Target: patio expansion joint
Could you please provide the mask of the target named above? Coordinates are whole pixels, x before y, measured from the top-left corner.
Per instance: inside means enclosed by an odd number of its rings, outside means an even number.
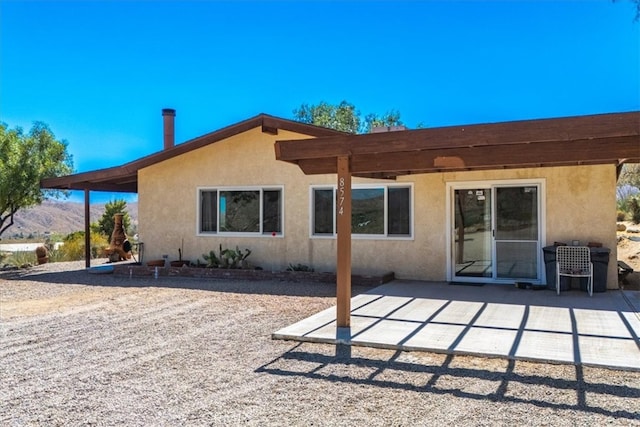
[[[640,371],[640,365],[635,362],[636,350],[629,350],[628,363],[618,357],[594,357],[595,345],[628,349],[630,344],[640,350],[639,334],[634,320],[640,313],[626,308],[629,303],[621,292],[618,296],[610,295],[619,301],[612,306],[606,299],[599,303],[595,300],[578,300],[576,305],[556,306],[554,300],[549,306],[536,300],[524,303],[518,299],[511,300],[503,295],[494,296],[488,300],[482,301],[483,296],[472,295],[460,300],[455,297],[436,294],[435,298],[418,288],[419,296],[413,295],[401,285],[400,289],[381,295],[377,292],[364,302],[360,299],[350,315],[355,321],[348,337],[338,336],[334,317],[324,318],[321,323],[309,324],[309,328],[294,332],[284,329],[271,336],[276,339],[333,344],[341,344],[404,351],[422,351],[452,355],[462,355],[580,366],[591,366],[622,370]],[[622,321],[621,329],[613,329],[605,323],[584,323],[591,310],[603,310],[617,313]],[[466,309],[466,313],[471,317],[465,322],[445,313],[441,320],[436,320],[452,302],[470,303],[474,310]],[[554,321],[549,324],[549,315],[539,310],[534,313],[529,310],[538,306],[566,310],[569,329]],[[418,300],[435,300],[444,303],[423,318],[412,304]],[[491,346],[491,331],[513,337],[514,341],[508,344],[508,348],[494,350]],[[528,348],[538,340],[551,343],[557,340],[566,343],[568,352],[564,355],[562,346],[551,345],[548,351],[538,345],[532,350],[520,351],[526,341]],[[413,340],[416,336],[431,336],[432,330],[423,335],[423,330],[432,326],[438,327],[434,342],[420,338],[421,344]],[[488,338],[489,347],[485,344],[476,349],[469,347],[467,335],[473,335],[472,340]],[[388,326],[391,333],[387,339],[380,338]],[[513,308],[506,311],[496,305],[508,304]],[[465,313],[458,304],[453,312]],[[392,304],[382,302],[390,294]],[[380,313],[376,315],[378,301],[382,303]],[[508,313],[515,313],[519,316],[516,322]],[[588,347],[583,348],[585,339],[589,341]],[[425,306],[435,308],[434,303]],[[546,315],[541,322],[541,313]],[[587,303],[596,303],[591,307]],[[537,337],[530,334],[542,334]],[[363,309],[364,313],[358,314]]]

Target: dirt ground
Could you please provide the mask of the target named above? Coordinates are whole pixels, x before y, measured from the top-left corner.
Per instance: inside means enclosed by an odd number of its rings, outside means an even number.
[[[622,223],[627,227],[627,230],[617,233],[618,238],[617,253],[617,259],[624,262],[632,268],[634,269],[634,273],[627,276],[622,281],[621,286],[625,289],[640,290],[640,232],[630,232],[633,231],[640,231],[640,225],[629,222]]]
[[[174,426],[193,425],[284,425],[405,426],[428,425],[640,425],[640,372],[445,355],[360,348],[347,349],[326,345],[271,340],[270,333],[335,304],[334,290],[331,285],[305,283],[210,281],[174,278],[148,279],[87,274],[79,263],[62,263],[36,267],[27,273],[0,272],[0,385],[0,424],[8,426],[37,425],[55,426],[80,425]]]

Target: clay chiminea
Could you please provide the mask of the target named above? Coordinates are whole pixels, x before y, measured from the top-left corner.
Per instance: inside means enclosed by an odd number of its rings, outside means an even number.
[[[111,262],[117,262],[123,260],[131,259],[131,246],[124,231],[123,224],[123,218],[124,214],[119,213],[114,215],[114,229],[112,233],[109,247],[105,251],[105,253]]]

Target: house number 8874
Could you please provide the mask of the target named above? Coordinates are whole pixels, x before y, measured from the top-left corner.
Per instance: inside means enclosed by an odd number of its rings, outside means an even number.
[[[338,211],[339,215],[343,215],[344,211],[344,207],[345,191],[345,181],[343,177],[342,176],[339,180],[339,192],[338,199],[339,205],[338,203],[339,208]]]

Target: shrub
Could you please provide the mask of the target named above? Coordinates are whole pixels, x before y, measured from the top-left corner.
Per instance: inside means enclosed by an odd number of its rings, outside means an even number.
[[[626,217],[626,212],[619,210],[617,212],[617,221],[622,222],[620,221],[625,221]]]
[[[244,252],[237,246],[235,250],[231,249],[222,249],[221,243],[219,246],[219,252],[217,256],[212,249],[208,254],[201,254],[206,262],[206,267],[211,268],[220,268],[233,269],[240,268],[240,269],[248,267],[248,263],[246,260],[252,252],[246,248]]]
[[[63,241],[63,245],[55,252],[60,252],[60,254],[56,254],[57,261],[74,261],[84,259],[85,251],[85,243],[84,239],[85,235],[83,231],[79,231],[70,234],[65,237]],[[98,233],[92,232],[90,233],[91,245],[91,257],[96,258],[102,255],[102,249],[109,245],[105,237]]]
[[[36,255],[34,251],[17,251],[10,254],[5,260],[7,264],[12,265],[18,267],[24,267],[34,265],[36,264]]]
[[[64,252],[60,249],[53,249],[49,251],[49,261],[50,263],[57,262],[62,262],[66,261]]]
[[[295,271],[310,272],[314,272],[314,269],[309,266],[302,264],[299,263],[295,265],[290,263],[286,270],[289,271]]]

